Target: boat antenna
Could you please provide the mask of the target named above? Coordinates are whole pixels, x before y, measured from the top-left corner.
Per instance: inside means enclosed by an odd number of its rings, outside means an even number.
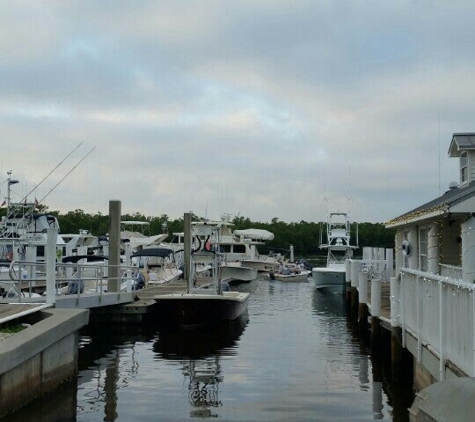
[[[63,160],[58,163],[40,182],[30,191],[22,198],[20,202],[24,202],[32,192],[36,190],[47,178],[63,164],[66,160],[68,158],[84,143],[80,142],[67,156],[63,158]]]
[[[74,167],[62,178],[60,180],[43,198],[39,201],[40,203],[44,201],[56,188],[60,183],[66,179],[84,160],[94,151],[96,147],[93,147]]]

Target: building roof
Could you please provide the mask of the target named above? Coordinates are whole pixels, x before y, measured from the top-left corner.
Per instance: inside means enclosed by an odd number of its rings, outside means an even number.
[[[451,212],[451,208],[471,198],[475,197],[475,181],[462,188],[454,188],[447,191],[441,196],[422,205],[385,223],[386,227],[393,228],[411,224],[423,220],[427,220],[445,215]],[[474,138],[475,141],[475,134],[473,134]]]
[[[451,143],[449,147],[449,152],[448,150],[449,157],[456,157],[460,156],[460,150],[475,150],[475,133],[470,132],[468,133],[454,133]]]

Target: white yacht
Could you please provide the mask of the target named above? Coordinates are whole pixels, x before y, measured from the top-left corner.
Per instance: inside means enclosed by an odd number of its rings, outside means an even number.
[[[312,268],[312,278],[316,288],[322,288],[343,289],[345,285],[346,266],[345,264],[346,260],[351,258],[354,250],[358,248],[358,234],[356,225],[355,245],[351,245],[351,226],[348,214],[336,212],[337,213],[330,213],[328,219],[320,233],[320,249],[327,249],[327,261],[325,267],[316,267]]]

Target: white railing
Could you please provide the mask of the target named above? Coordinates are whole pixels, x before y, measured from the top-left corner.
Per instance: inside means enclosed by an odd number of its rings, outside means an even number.
[[[445,264],[439,264],[440,268],[440,275],[454,279],[462,279],[462,268],[458,266],[449,265]]]
[[[406,342],[405,337],[407,332],[411,333],[417,340],[417,359],[421,362],[423,346],[427,348],[438,357],[440,362],[439,371],[440,380],[445,378],[445,366],[447,359],[471,377],[475,375],[474,342],[474,315],[475,311],[474,296],[475,285],[462,280],[425,272],[403,268],[400,273],[400,277],[392,278],[391,282],[395,284],[391,289],[392,301],[391,305],[398,303],[398,315],[393,317],[403,330],[403,346]]]
[[[75,295],[79,297],[93,294],[101,296],[107,292],[108,283],[114,280],[104,277],[105,270],[110,266],[99,263],[89,264],[73,263],[57,263],[55,266],[55,295]],[[43,296],[35,293],[35,291],[46,289],[47,281],[47,277],[45,263],[22,261],[12,261],[8,271],[8,276],[4,273],[0,282],[0,286],[4,292],[4,299],[11,301],[15,300],[19,302],[31,300]],[[132,271],[131,267],[121,265],[119,272],[119,287],[120,291],[131,292],[133,287]]]

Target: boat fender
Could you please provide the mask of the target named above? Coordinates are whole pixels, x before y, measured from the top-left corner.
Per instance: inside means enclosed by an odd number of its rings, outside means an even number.
[[[411,244],[406,240],[405,239],[402,243],[402,251],[404,256],[408,256],[407,257],[411,255],[412,249]]]

